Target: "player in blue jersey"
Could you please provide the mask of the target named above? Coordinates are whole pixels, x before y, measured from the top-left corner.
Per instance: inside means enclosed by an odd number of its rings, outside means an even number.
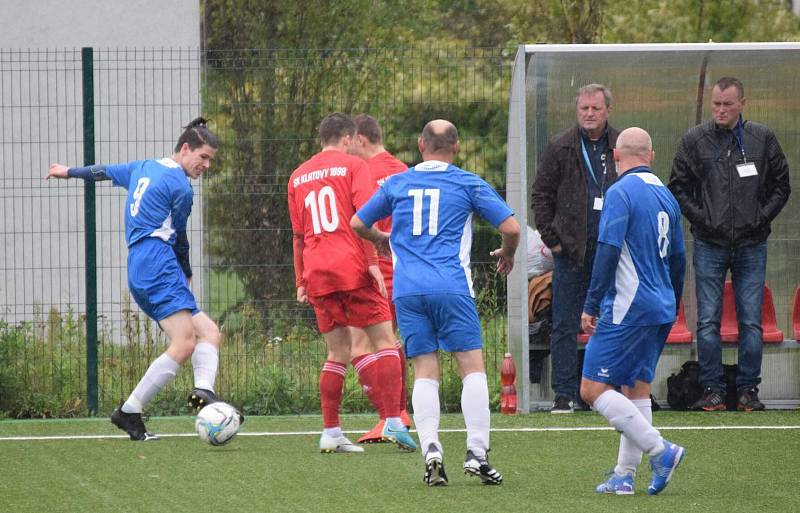
[[[208,169],[214,158],[219,144],[216,135],[208,129],[205,118],[197,118],[190,123],[179,138],[171,157],[154,160],[141,160],[118,164],[70,168],[60,164],[52,164],[46,178],[78,178],[97,181],[108,180],[128,191],[125,212],[126,241],[128,248],[128,281],[131,294],[141,309],[158,323],[169,339],[169,348],[153,362],[129,397],[113,413],[111,419],[114,425],[127,432],[132,440],[146,441],[158,438],[147,431],[141,417],[142,410],[158,392],[174,378],[180,365],[191,357],[194,373],[195,388],[189,397],[190,405],[198,409],[206,404],[217,401],[214,386],[217,371],[220,334],[218,327],[205,313],[199,310],[189,286],[192,274],[186,229],[193,202],[193,192],[189,179],[197,179]]]
[[[503,245],[490,254],[498,258],[497,271],[506,274],[511,271],[519,236],[519,227],[510,208],[484,180],[451,164],[459,148],[458,131],[449,121],[435,119],[426,125],[418,141],[419,149],[424,161],[403,173],[391,176],[351,220],[351,225],[358,234],[385,249],[390,244],[394,259],[394,284],[393,295],[399,328],[414,369],[415,379],[412,396],[414,418],[425,459],[424,481],[430,486],[447,485],[447,478],[443,464],[443,449],[438,436],[440,415],[438,350],[452,352],[458,364],[463,385],[461,404],[467,430],[467,454],[464,464],[465,473],[477,476],[486,484],[501,484],[503,476],[488,463],[490,419],[488,389],[482,353],[482,335],[474,298],[470,267],[470,252],[472,240],[472,217],[475,212],[500,230]],[[391,235],[372,227],[376,221],[392,215]]]
[[[591,335],[586,351],[581,389],[583,399],[601,413],[621,435],[618,463],[609,479],[597,487],[597,493],[632,494],[634,474],[644,451],[649,454],[652,472],[648,494],[655,495],[665,488],[684,456],[684,448],[663,439],[652,425],[650,392],[657,362],[675,318],[682,291],[686,261],[679,206],[670,192],[652,172],[650,166],[654,156],[650,137],[643,129],[633,127],[625,130],[619,135],[614,153],[620,178],[608,191],[601,213],[597,251],[593,267],[591,282],[581,318],[582,329]]]

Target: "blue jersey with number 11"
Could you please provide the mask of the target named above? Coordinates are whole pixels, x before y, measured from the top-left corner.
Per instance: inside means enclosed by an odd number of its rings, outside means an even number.
[[[145,237],[156,237],[171,245],[175,245],[176,233],[185,231],[188,218],[191,212],[193,200],[193,192],[188,179],[180,165],[169,157],[157,160],[142,160],[106,166],[105,172],[114,185],[122,187],[128,190],[125,213],[126,241],[128,248]]]
[[[385,217],[392,215],[390,242],[393,254],[394,276],[393,299],[406,296],[429,294],[456,294],[474,297],[470,267],[470,253],[472,241],[472,217],[475,212],[496,227],[514,213],[492,187],[476,175],[444,162],[426,161],[402,173],[391,176],[362,208],[357,212],[357,216],[368,226]]]

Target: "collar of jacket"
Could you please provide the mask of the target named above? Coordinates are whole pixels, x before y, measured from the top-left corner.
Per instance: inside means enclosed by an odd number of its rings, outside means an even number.
[[[580,139],[583,131],[579,124],[576,123],[572,130],[572,136],[567,138],[563,142],[563,147],[572,148],[576,150],[580,148]],[[615,147],[617,138],[619,134],[618,130],[608,123],[607,122],[602,136],[607,138],[609,152]]]

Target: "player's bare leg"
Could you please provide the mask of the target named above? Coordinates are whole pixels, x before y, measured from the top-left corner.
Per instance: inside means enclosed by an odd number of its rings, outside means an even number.
[[[194,387],[188,398],[189,406],[198,411],[209,404],[220,401],[215,391],[214,385],[216,378],[219,362],[219,349],[221,342],[221,335],[217,324],[205,313],[201,311],[191,317],[197,342],[191,357],[194,377]],[[245,417],[237,409],[240,424],[244,423]]]
[[[195,336],[191,318],[191,313],[187,310],[183,310],[170,315],[159,323],[170,341],[170,345],[165,352],[153,361],[135,388],[129,396],[112,414],[111,420],[114,425],[127,432],[132,440],[146,441],[158,438],[147,431],[141,417],[144,408],[160,390],[164,388],[175,376],[180,365],[190,357],[194,349],[195,343]]]

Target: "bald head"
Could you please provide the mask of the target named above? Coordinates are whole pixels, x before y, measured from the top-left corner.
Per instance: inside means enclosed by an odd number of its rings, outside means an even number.
[[[653,160],[655,155],[652,148],[652,143],[650,135],[643,129],[636,127],[632,127],[622,131],[617,138],[616,146],[614,150],[614,157],[617,164],[618,172],[623,173],[634,167],[643,166],[650,166]]]
[[[458,150],[459,142],[457,128],[450,122],[443,119],[438,119],[428,122],[424,127],[418,142],[420,152],[425,160],[441,160],[447,162],[452,162],[454,156]]]

